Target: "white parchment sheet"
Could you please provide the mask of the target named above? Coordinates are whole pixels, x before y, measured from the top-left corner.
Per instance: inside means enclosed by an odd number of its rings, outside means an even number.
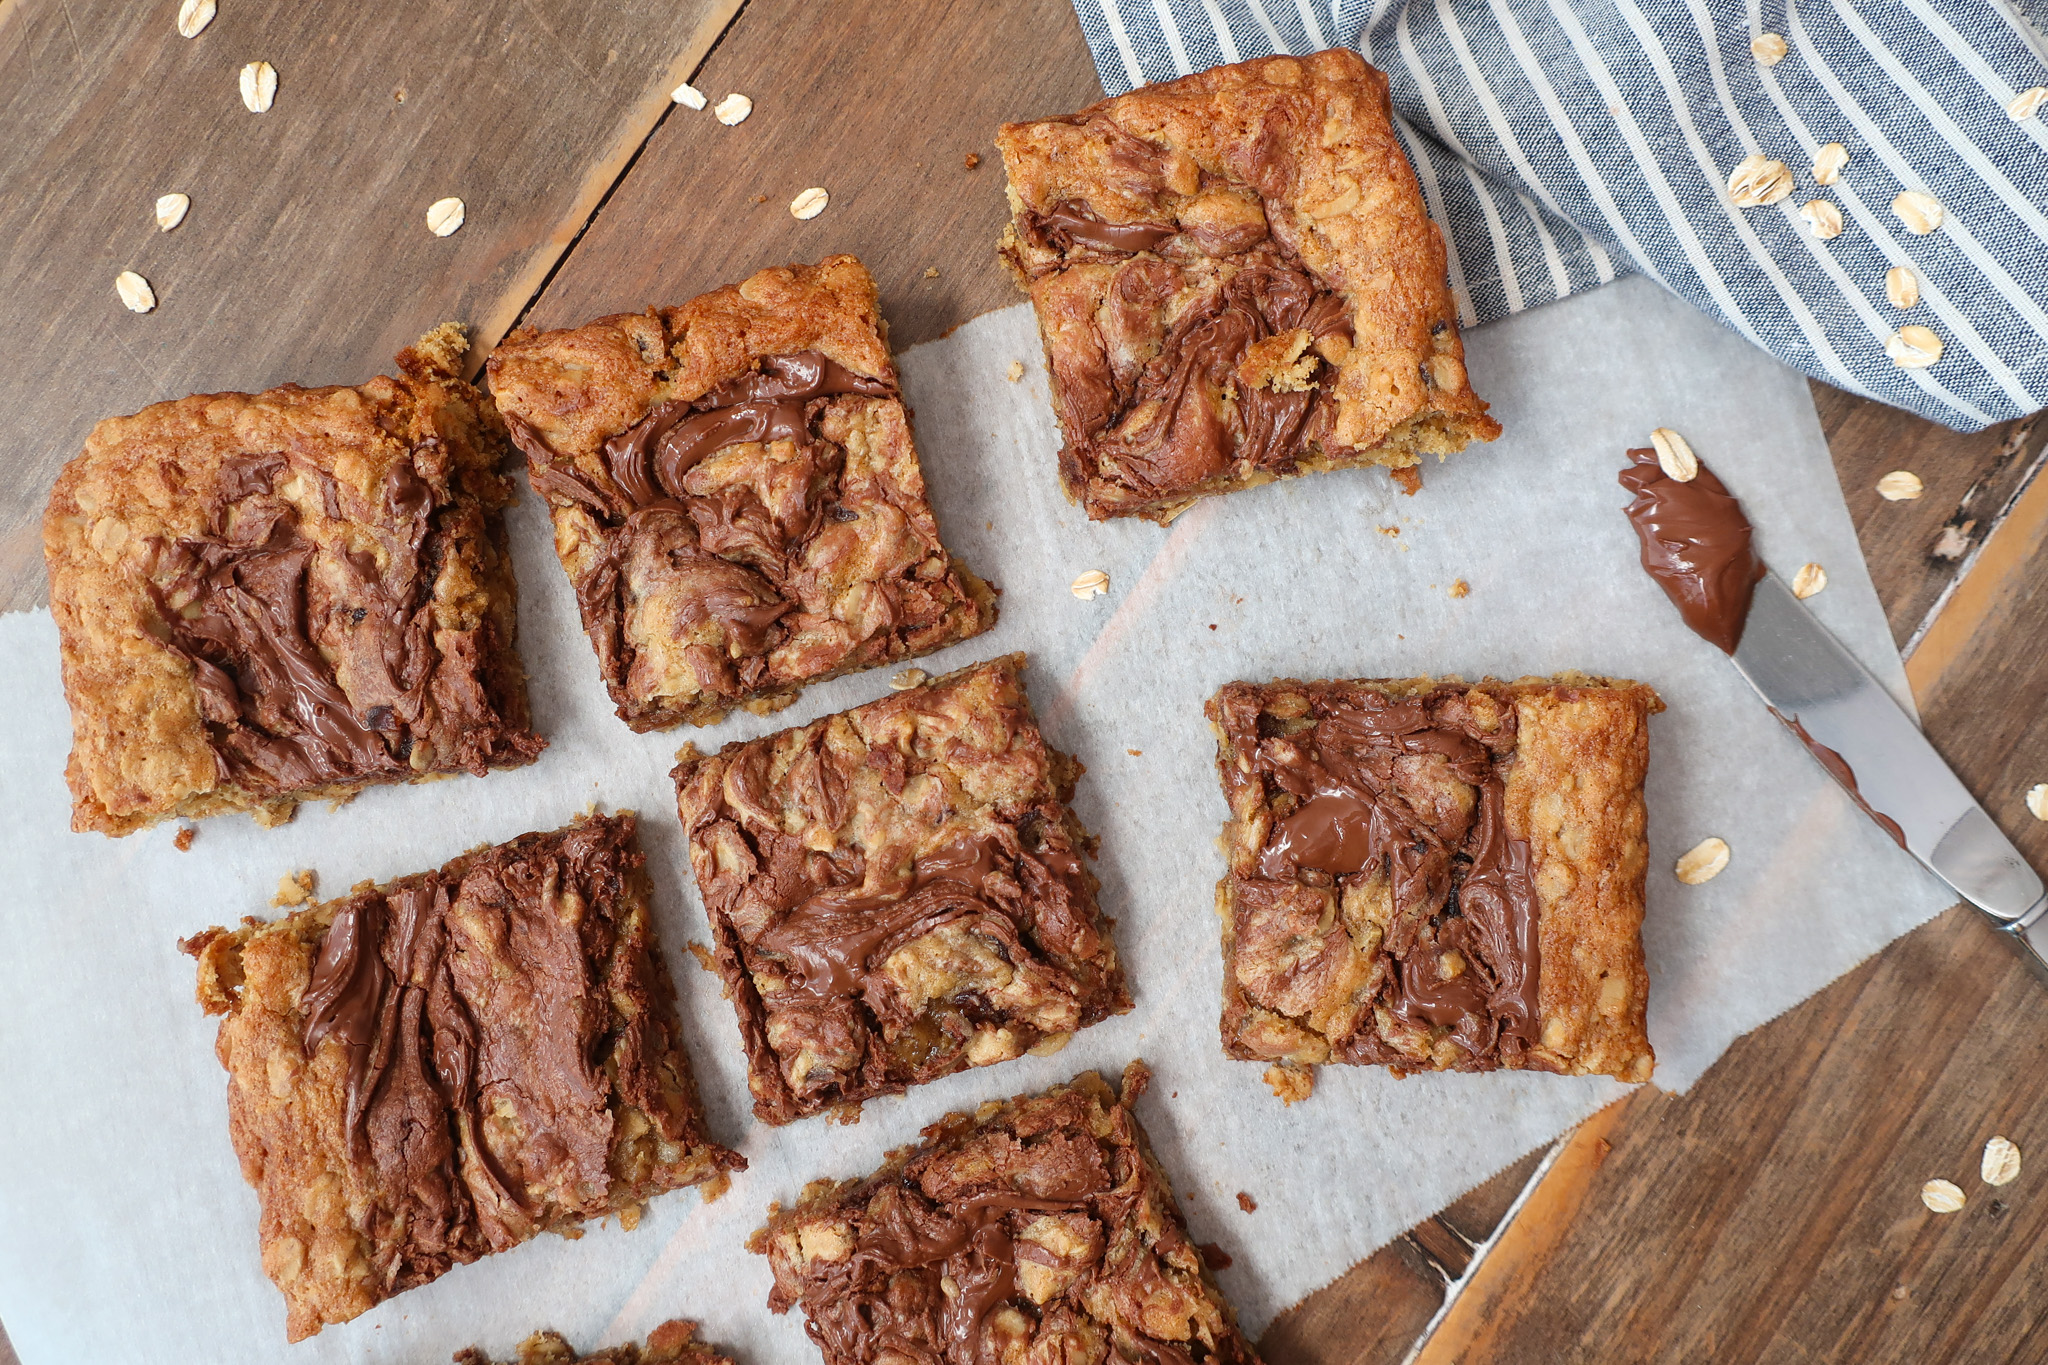
[[[1215,839],[1224,816],[1202,701],[1235,677],[1542,673],[1571,667],[1651,681],[1671,708],[1652,723],[1648,947],[1659,1085],[1688,1087],[1727,1045],[1948,904],[1951,898],[1866,822],[1640,572],[1615,473],[1654,425],[1678,427],[1742,498],[1780,572],[1818,560],[1831,585],[1809,605],[1902,696],[1903,678],[1801,378],[1646,282],[1634,279],[1472,333],[1469,370],[1508,434],[1427,470],[1423,492],[1402,497],[1383,471],[1323,475],[1200,504],[1171,526],[1090,523],[1057,492],[1054,429],[1032,316],[1021,304],[901,357],[927,472],[948,543],[1005,591],[997,630],[926,662],[934,672],[1012,649],[1030,651],[1029,686],[1051,741],[1088,765],[1076,804],[1103,844],[1099,869],[1137,1009],[1080,1035],[1063,1053],[975,1071],[869,1107],[858,1126],[763,1127],[750,1118],[736,1021],[684,943],[709,938],[688,874],[667,771],[682,739],[709,747],[861,703],[887,691],[885,672],[835,681],[772,720],[742,715],[711,731],[634,737],[612,715],[532,495],[513,510],[525,656],[547,752],[528,770],[367,794],[267,833],[240,816],[203,822],[191,852],[175,851],[170,826],[121,840],[69,833],[62,772],[69,733],[47,612],[0,620],[0,880],[9,900],[0,962],[0,1316],[25,1362],[436,1362],[474,1342],[503,1357],[528,1330],[551,1324],[588,1350],[688,1314],[750,1365],[815,1360],[798,1319],[766,1313],[767,1264],[741,1248],[771,1200],[790,1200],[810,1178],[860,1174],[943,1112],[1144,1056],[1157,1076],[1139,1110],[1186,1205],[1195,1237],[1235,1256],[1221,1279],[1251,1332],[1393,1236],[1624,1091],[1615,1082],[1506,1074],[1395,1079],[1377,1070],[1324,1068],[1312,1100],[1283,1110],[1252,1065],[1219,1055]],[[638,1231],[596,1226],[577,1242],[551,1237],[463,1269],[297,1347],[285,1347],[281,1298],[259,1269],[255,1201],[226,1138],[224,1082],[177,938],[266,908],[281,873],[317,868],[322,895],[434,865],[467,847],[562,823],[590,803],[641,810],[659,918],[713,1132],[753,1163],[714,1205],[687,1191],[655,1201]],[[1700,888],[1675,882],[1673,859],[1709,833],[1733,845],[1729,870]],[[1088,568],[1110,574],[1109,596],[1079,603],[1067,585]]]

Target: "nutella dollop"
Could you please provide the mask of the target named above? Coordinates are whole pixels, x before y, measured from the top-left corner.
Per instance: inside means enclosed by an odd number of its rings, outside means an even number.
[[[1676,606],[1690,629],[1732,656],[1740,641],[1755,586],[1767,572],[1752,546],[1753,531],[1738,503],[1714,473],[1702,464],[1690,482],[1676,481],[1661,471],[1654,448],[1628,450],[1632,466],[1619,472],[1618,481],[1635,495],[1626,512],[1642,543],[1642,565]]]

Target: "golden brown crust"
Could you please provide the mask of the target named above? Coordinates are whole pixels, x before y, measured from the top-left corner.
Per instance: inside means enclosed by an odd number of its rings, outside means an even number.
[[[1645,684],[1571,673],[1506,683],[1433,679],[1231,683],[1208,706],[1219,739],[1218,768],[1233,813],[1222,840],[1230,870],[1217,888],[1225,962],[1223,1037],[1228,1056],[1271,1063],[1276,1092],[1304,1097],[1289,1081],[1323,1062],[1389,1065],[1398,1071],[1518,1067],[1647,1081],[1655,1061],[1645,1030],[1648,980],[1640,942],[1647,847],[1642,789],[1648,758],[1648,720],[1663,704]],[[1472,893],[1489,794],[1472,783],[1495,784],[1505,836],[1526,848],[1524,892],[1534,913],[1533,995],[1516,996],[1520,953],[1512,927],[1451,931],[1465,916],[1503,913]],[[1341,840],[1296,857],[1317,835],[1304,796],[1370,792],[1388,809],[1379,819],[1405,851],[1343,854]],[[1441,957],[1458,959],[1423,982],[1479,971],[1495,985],[1462,1003],[1488,1017],[1453,1012],[1402,984]],[[1364,741],[1351,757],[1342,748],[1364,734],[1397,736]],[[1534,1018],[1518,1019],[1515,1000],[1534,1001]],[[1321,775],[1296,796],[1294,773]],[[1383,718],[1358,726],[1360,712]]]
[[[1068,805],[1081,765],[1045,746],[1022,687],[1022,654],[970,667],[860,708],[680,763],[674,773],[694,876],[713,929],[718,965],[741,1021],[756,1115],[778,1125],[960,1071],[1063,1045],[1075,1030],[1131,1008],[1116,951],[1096,902],[1097,881],[1076,856],[1093,844]]]
[[[1256,1365],[1259,1359],[1186,1232],[1169,1183],[1131,1109],[1150,1077],[1142,1062],[1125,1070],[1121,1095],[1093,1071],[1041,1094],[984,1104],[974,1113],[955,1113],[924,1130],[922,1145],[897,1151],[865,1181],[817,1182],[791,1210],[775,1210],[748,1245],[769,1258],[775,1281],[768,1305],[778,1314],[800,1304],[827,1365],[871,1365],[908,1360],[1001,1359],[1092,1365],[1139,1361]]]
[[[584,621],[619,713],[636,730],[716,722],[738,705],[763,714],[793,701],[805,684],[922,655],[988,629],[996,615],[994,591],[945,550],[932,512],[872,281],[857,258],[836,255],[815,266],[775,267],[678,307],[604,318],[573,330],[513,333],[489,362],[492,385],[553,516],[557,553],[577,590]],[[819,355],[865,384],[808,400],[801,440],[769,431],[763,439],[734,439],[677,474],[678,487],[629,487],[606,448],[643,424],[709,404],[777,358]]]
[[[1006,125],[999,135],[1014,213],[1002,250],[1037,307],[1066,444],[1060,468],[1068,494],[1096,518],[1130,514],[1166,520],[1194,499],[1312,470],[1377,464],[1404,468],[1500,433],[1467,381],[1442,242],[1393,130],[1386,78],[1347,49],[1231,64],[1106,100],[1073,116]],[[1316,391],[1311,412],[1291,439],[1264,440],[1246,403],[1259,388],[1279,394]],[[1155,225],[1164,235],[1131,254],[1071,238],[1056,216],[1070,210],[1111,225]],[[1186,330],[1218,310],[1240,313],[1230,352],[1209,374],[1179,349],[1221,344]],[[1313,288],[1342,302],[1326,314],[1273,305],[1277,293]],[[1189,365],[1212,418],[1181,408]],[[1194,437],[1189,430],[1213,419],[1231,430],[1232,442]],[[1243,325],[1267,334],[1247,347]]]
[[[515,589],[498,513],[512,491],[497,470],[506,451],[502,426],[488,401],[459,378],[463,330],[447,323],[398,357],[400,374],[349,387],[194,395],[100,422],[57,479],[43,522],[44,545],[75,738],[68,768],[74,828],[122,835],[164,819],[252,808],[266,824],[288,815],[296,799],[350,796],[364,785],[527,763],[544,743],[528,729],[523,678],[511,649],[516,626]],[[200,687],[192,643],[164,614],[172,607],[197,620],[200,576],[260,516],[277,516],[272,544],[310,544],[299,623],[353,721],[388,737],[368,761],[252,766],[240,758],[304,740],[308,727],[233,647],[214,655],[239,687],[242,715],[225,724]]]
[[[229,1133],[248,1183],[260,1193],[262,1265],[286,1297],[288,1337],[297,1341],[481,1256],[612,1213],[631,1227],[644,1200],[667,1190],[713,1181],[746,1163],[707,1137],[647,910],[648,891],[630,815],[584,817],[565,829],[466,854],[435,872],[370,886],[271,923],[205,931],[180,945],[198,959],[198,998],[206,1012],[223,1016],[215,1051],[228,1074]]]
[[[516,1361],[507,1365],[733,1365],[731,1359],[713,1347],[695,1338],[700,1324],[686,1319],[672,1319],[650,1332],[644,1349],[632,1342],[579,1356],[560,1333],[546,1329],[528,1336],[519,1346]],[[454,1355],[455,1365],[494,1365],[482,1351],[471,1347]]]

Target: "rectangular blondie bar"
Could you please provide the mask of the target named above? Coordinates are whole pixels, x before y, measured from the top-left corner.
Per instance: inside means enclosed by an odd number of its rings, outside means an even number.
[[[1346,49],[1248,61],[1131,91],[1068,116],[1008,124],[999,133],[1012,215],[1000,249],[1036,308],[1064,442],[1058,465],[1065,492],[1095,519],[1133,515],[1164,522],[1198,499],[1316,470],[1382,465],[1398,471],[1500,433],[1468,381],[1442,241],[1394,132],[1386,77]]]
[[[967,1365],[980,1361],[1141,1362],[1162,1365],[1256,1365],[1259,1360],[1187,1234],[1169,1184],[1132,1110],[1149,1074],[1135,1061],[1125,1072],[1120,1093],[1092,1071],[1039,1095],[983,1104],[975,1114],[956,1113],[925,1129],[922,1145],[892,1153],[882,1168],[864,1180],[816,1183],[795,1208],[775,1210],[750,1245],[768,1257],[775,1277],[769,1306],[778,1313],[800,1305],[827,1365],[875,1365],[912,1360]]]
[[[100,422],[56,481],[43,522],[44,545],[74,736],[68,771],[75,828],[121,836],[164,819],[251,809],[267,825],[288,818],[300,799],[349,797],[365,786],[529,763],[545,745],[530,729],[523,675],[513,650],[517,597],[499,511],[513,491],[498,469],[509,449],[491,403],[460,378],[464,329],[447,323],[398,355],[399,374],[355,386],[194,395]]]
[[[816,723],[685,759],[673,772],[693,870],[713,931],[718,965],[741,1021],[756,1115],[777,1125],[1030,1051],[1057,1048],[1076,1030],[1131,1008],[1119,961],[1096,902],[1097,880],[1080,859],[1092,843],[1068,805],[1081,765],[1045,745],[1022,685],[1023,655],[980,664]]]
[[[1316,1063],[1383,1064],[1399,1071],[1525,1068],[1647,1081],[1655,1060],[1644,1029],[1648,984],[1640,938],[1647,853],[1642,789],[1648,758],[1648,717],[1664,707],[1647,685],[1569,674],[1511,682],[1429,679],[1228,684],[1206,708],[1218,737],[1218,769],[1232,814],[1223,838],[1229,868],[1218,889],[1225,968],[1222,1034],[1227,1055],[1272,1063],[1267,1079],[1284,1098],[1306,1095]]]
[[[995,593],[940,543],[871,277],[857,258],[836,255],[814,266],[776,267],[673,308],[607,317],[567,331],[514,331],[488,363],[493,391],[554,520],[556,549],[576,591],[583,621],[618,713],[635,731],[716,722],[736,705],[763,713],[790,703],[808,683],[919,656],[978,634],[995,623]]]
[[[216,1051],[228,1075],[230,1138],[261,1203],[262,1265],[286,1297],[288,1337],[295,1342],[479,1257],[613,1213],[632,1226],[644,1201],[667,1190],[713,1181],[746,1162],[707,1137],[677,1021],[669,976],[654,944],[633,815],[593,816],[458,857],[438,870],[355,891],[272,923],[206,931],[181,945],[198,959],[198,1000],[209,1014],[223,1015]]]

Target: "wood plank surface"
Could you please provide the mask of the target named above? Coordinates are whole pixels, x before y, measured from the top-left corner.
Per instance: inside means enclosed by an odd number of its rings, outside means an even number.
[[[1102,94],[1069,0],[1018,0],[998,6],[967,0],[880,3],[867,0],[749,0],[743,18],[706,64],[699,83],[713,104],[731,91],[753,99],[753,115],[735,127],[722,127],[708,110],[668,118],[545,292],[528,320],[541,327],[572,326],[600,315],[678,302],[767,266],[851,251],[875,273],[896,349],[934,338],[974,316],[1024,299],[993,254],[1008,208],[993,136],[1002,121],[1072,111]],[[813,185],[828,190],[830,205],[815,219],[799,223],[788,210],[794,196]]]
[[[471,5],[308,5],[276,0],[233,0],[195,40],[176,34],[177,0],[21,0],[0,10],[0,326],[0,412],[7,415],[9,495],[0,501],[0,611],[45,601],[38,518],[49,484],[97,419],[191,392],[358,381],[388,369],[396,350],[443,319],[467,320],[485,345],[509,326],[668,105],[666,93],[712,46],[741,0],[625,0],[598,6],[563,0],[487,0]],[[237,92],[241,66],[266,60],[280,73],[273,108],[251,114]],[[426,206],[449,194],[466,201],[467,223],[445,240],[426,230]],[[145,316],[124,309],[113,282],[127,268],[152,282],[159,306]],[[159,232],[153,214],[158,195],[187,193],[191,212],[173,232]]]
[[[896,0],[628,0],[608,7],[530,0],[392,10],[237,0],[193,43],[173,34],[174,0],[0,0],[0,260],[13,287],[0,304],[12,365],[0,378],[0,409],[13,415],[13,482],[0,496],[0,609],[42,600],[36,521],[50,479],[96,417],[193,390],[361,379],[432,322],[460,316],[488,343],[522,316],[544,327],[681,299],[771,263],[854,250],[875,270],[899,348],[1019,298],[991,252],[1005,209],[991,134],[1001,120],[1076,109],[1101,93],[1067,0],[991,5]],[[2048,1200],[2028,1193],[2048,1172],[2048,997],[1979,920],[1954,911],[1739,1044],[1684,1098],[1645,1089],[1574,1133],[1531,1189],[1532,1156],[1274,1321],[1263,1344],[1274,1364],[1401,1362],[1450,1297],[1421,1361],[2048,1360],[2036,1322],[2048,1316]],[[1860,535],[1935,741],[2037,864],[2048,863],[2048,829],[2019,805],[2026,784],[2048,780],[2048,594],[2040,564],[2048,517],[2042,429],[2022,422],[1969,438],[1816,385],[1816,400]],[[2040,1152],[2016,1185],[1994,1193],[1975,1181],[1976,1152],[1994,1130]],[[712,99],[739,90],[756,108],[737,128],[667,103],[665,92],[690,73]],[[281,71],[277,107],[260,117],[241,109],[234,71],[260,57]],[[150,277],[163,304],[146,318],[121,310],[111,280],[125,267]],[[424,205],[446,193],[468,201],[469,223],[446,241],[424,232]],[[1939,1218],[1918,1205],[1919,1183],[1939,1174],[1970,1192],[1964,1212]],[[1890,504],[1874,494],[1877,476],[1901,467],[1923,477],[1925,498]],[[194,196],[186,225],[157,235],[150,203],[171,188]],[[818,220],[795,222],[787,203],[812,184],[833,196]]]

